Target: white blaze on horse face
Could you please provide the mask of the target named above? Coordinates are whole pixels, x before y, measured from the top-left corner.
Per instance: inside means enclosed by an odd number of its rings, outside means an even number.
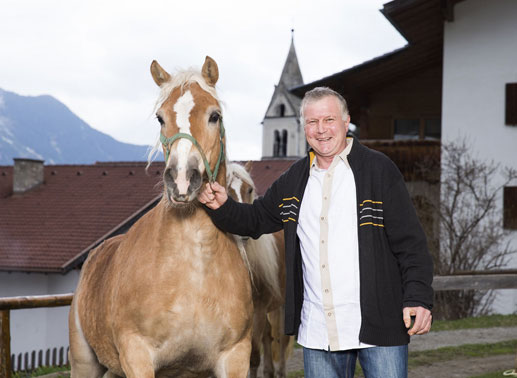
[[[178,142],[177,151],[178,162],[176,167],[178,173],[176,183],[180,194],[186,194],[189,186],[189,182],[186,177],[189,152],[192,146],[192,142],[184,138],[180,138]],[[193,97],[189,89],[177,100],[173,108],[176,113],[176,123],[179,129],[179,132],[191,135],[190,128],[190,113],[194,106],[195,105]]]
[[[235,199],[239,202],[243,202],[243,200],[241,194],[241,189],[242,181],[236,177],[236,179],[233,179],[230,184],[230,186],[233,190],[234,191],[237,198]]]

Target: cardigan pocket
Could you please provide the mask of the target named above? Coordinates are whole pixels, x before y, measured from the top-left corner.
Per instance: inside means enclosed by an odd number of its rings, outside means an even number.
[[[287,197],[282,199],[282,203],[278,205],[282,222],[286,223],[291,221],[296,223],[298,219],[299,210],[300,206],[300,201],[297,197],[293,196],[291,197]]]
[[[359,219],[358,221],[359,227],[369,226],[372,227],[384,227],[383,206],[383,202],[369,199],[363,201],[359,206],[358,215]]]

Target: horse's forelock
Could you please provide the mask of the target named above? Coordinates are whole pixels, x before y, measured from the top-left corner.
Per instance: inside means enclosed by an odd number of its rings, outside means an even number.
[[[207,84],[202,75],[199,71],[191,68],[191,69],[180,71],[173,75],[169,81],[165,83],[160,87],[161,89],[160,94],[155,105],[155,111],[162,106],[162,105],[167,99],[175,88],[180,87],[182,94],[184,90],[184,87],[193,83],[197,83],[203,90],[207,92],[218,102],[220,102],[215,88]]]

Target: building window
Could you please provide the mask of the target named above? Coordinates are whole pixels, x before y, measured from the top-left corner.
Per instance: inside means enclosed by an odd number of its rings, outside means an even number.
[[[284,104],[280,104],[278,107],[278,113],[280,117],[284,117],[285,115],[285,106]]]
[[[281,151],[281,156],[283,157],[287,156],[287,140],[288,134],[287,130],[284,129],[282,132],[282,136]]]
[[[393,140],[405,140],[420,139],[420,119],[396,119],[394,125],[394,133]]]
[[[394,125],[393,140],[407,140],[430,139],[440,140],[441,136],[441,123],[439,118],[412,118],[402,119],[394,119]]]
[[[506,99],[505,120],[505,124],[508,125],[517,126],[517,83],[506,83]]]
[[[278,157],[280,152],[280,146],[281,142],[280,138],[280,134],[278,130],[274,130],[274,138],[273,153],[273,157]]]
[[[506,229],[517,230],[517,185],[512,187],[505,187],[503,191],[503,227]]]

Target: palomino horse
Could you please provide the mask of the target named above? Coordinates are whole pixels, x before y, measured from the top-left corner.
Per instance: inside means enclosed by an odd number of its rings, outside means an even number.
[[[187,71],[171,76],[154,61],[151,66],[152,77],[162,90],[157,112],[166,164],[163,176],[164,194],[159,204],[140,219],[127,233],[108,240],[92,252],[84,264],[69,316],[71,365],[73,378],[124,376],[130,378],[175,377],[246,377],[249,367],[253,310],[250,277],[233,237],[217,229],[197,200],[197,193],[207,176],[225,185],[224,138],[220,106],[215,90],[218,74],[217,63],[207,56],[201,72]]]
[[[257,377],[261,356],[261,345],[263,352],[263,378],[286,378],[286,361],[290,354],[294,342],[293,337],[285,336],[283,324],[285,277],[285,255],[283,231],[272,234],[266,234],[255,240],[247,238],[236,237],[238,243],[244,247],[252,275],[253,297],[254,308],[252,348],[250,364],[250,378]],[[229,163],[228,168],[228,192],[231,197],[240,202],[252,203],[256,196],[254,184],[249,173],[250,165],[248,164],[244,167],[237,163]],[[274,359],[277,363],[275,376]]]

